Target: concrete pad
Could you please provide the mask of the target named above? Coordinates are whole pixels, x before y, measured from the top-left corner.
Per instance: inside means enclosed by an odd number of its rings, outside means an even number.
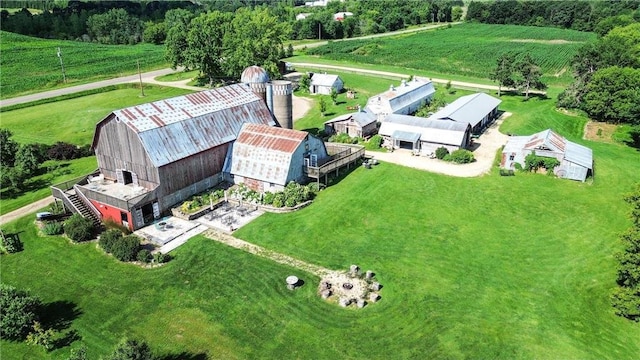
[[[194,220],[195,221],[208,227],[213,228],[221,232],[229,234],[253,220],[264,213],[264,211],[256,209],[255,205],[246,205],[241,207],[233,205],[229,205],[220,207],[209,213]]]
[[[198,226],[198,224],[185,220],[174,217],[167,217],[153,224],[135,231],[134,234],[135,234],[148,240],[157,245],[162,246],[168,243],[179,236]],[[164,226],[159,225],[164,222]]]
[[[191,238],[209,229],[203,225],[198,225],[184,233],[176,237],[164,245],[160,247],[159,251],[164,254],[165,254],[175,249],[185,243]]]

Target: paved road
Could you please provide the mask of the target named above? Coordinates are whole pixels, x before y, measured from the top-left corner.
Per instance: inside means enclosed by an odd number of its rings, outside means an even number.
[[[451,25],[457,25],[463,22],[455,22],[453,23],[449,23],[433,24],[419,27],[391,32],[382,33],[369,35],[358,37],[341,39],[331,40],[333,42],[347,41],[367,39],[397,35],[421,31],[434,29]],[[298,50],[306,48],[318,47],[327,44],[330,40],[320,41],[293,46],[294,50]]]
[[[3,225],[9,222],[17,219],[25,215],[35,212],[40,209],[45,207],[54,201],[53,195],[43,199],[42,199],[21,208],[6,214],[0,216],[0,225]]]
[[[90,83],[52,90],[8,99],[0,100],[0,107],[30,102],[78,92],[100,88],[112,85],[135,82],[139,81],[139,77],[138,74],[121,77]],[[150,82],[156,77],[181,71],[168,68],[168,69],[157,70],[149,72],[143,73],[142,72],[143,82]]]

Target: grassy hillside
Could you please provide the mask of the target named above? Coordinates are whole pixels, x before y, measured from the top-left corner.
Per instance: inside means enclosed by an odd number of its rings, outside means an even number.
[[[309,54],[320,55],[324,58],[334,60],[395,66],[432,71],[438,73],[466,76],[470,77],[487,78],[499,54],[507,52],[529,52],[540,64],[549,82],[568,82],[571,78],[570,63],[576,50],[586,42],[595,39],[595,34],[562,29],[503,25],[493,25],[466,23],[448,28],[442,28],[437,30],[380,39],[342,42],[333,42],[328,45],[308,50]]]
[[[164,47],[160,45],[142,44],[130,46],[124,45],[107,45],[59,40],[49,40],[25,36],[3,31],[0,35],[2,39],[0,43],[0,66],[2,70],[0,74],[0,98],[8,98],[58,87],[67,86],[136,73],[138,59],[142,70],[149,70],[168,66],[164,58]],[[67,83],[63,83],[60,61],[57,55],[57,47],[61,49]]]

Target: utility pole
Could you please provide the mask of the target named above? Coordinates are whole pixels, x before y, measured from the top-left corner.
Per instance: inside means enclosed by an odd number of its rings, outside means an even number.
[[[63,78],[63,82],[66,83],[66,77],[64,68],[62,55],[60,47],[58,47],[57,50],[57,56],[59,57],[61,66],[62,74]]]
[[[139,76],[139,80],[141,92],[141,96],[143,97],[145,96],[144,92],[142,79],[141,76],[139,61],[139,58],[137,61],[137,67]]]
[[[319,29],[318,32],[319,40],[321,40],[321,24],[319,21],[318,28]]]

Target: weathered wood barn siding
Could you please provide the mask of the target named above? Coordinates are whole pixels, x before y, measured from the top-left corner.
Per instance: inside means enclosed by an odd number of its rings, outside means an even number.
[[[111,115],[107,120],[98,125],[101,129],[97,129],[96,133],[99,138],[94,142],[94,147],[98,162],[99,168],[106,178],[117,179],[116,170],[121,169],[129,171],[137,175],[139,185],[144,187],[150,189],[156,186],[160,183],[160,179],[158,171],[147,154],[143,145],[140,141],[138,134],[132,131],[128,126]]]

